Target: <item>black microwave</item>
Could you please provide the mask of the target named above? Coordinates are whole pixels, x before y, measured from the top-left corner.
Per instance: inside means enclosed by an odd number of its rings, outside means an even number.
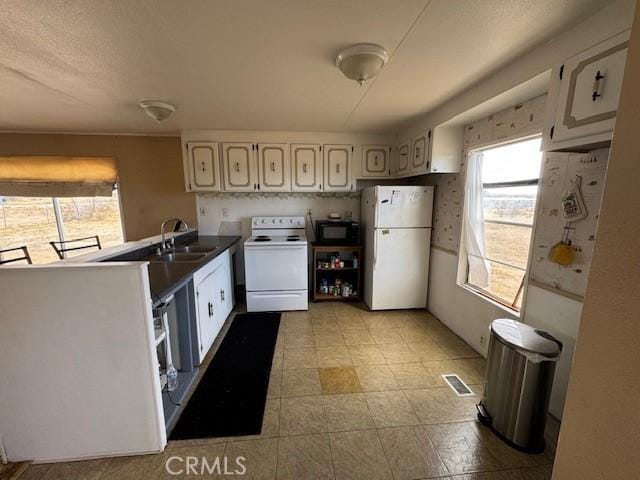
[[[335,221],[325,220],[316,222],[316,242],[325,244],[342,245],[359,245],[359,223],[351,221]]]

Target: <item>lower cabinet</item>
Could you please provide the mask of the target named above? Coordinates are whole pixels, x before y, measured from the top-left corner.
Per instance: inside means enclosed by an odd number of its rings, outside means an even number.
[[[193,279],[195,294],[199,359],[201,363],[212,345],[233,308],[233,280],[230,253],[226,251],[195,273]]]

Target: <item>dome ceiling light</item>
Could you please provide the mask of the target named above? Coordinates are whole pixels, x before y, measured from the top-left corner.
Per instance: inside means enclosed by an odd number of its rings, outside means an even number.
[[[370,43],[361,43],[347,48],[340,52],[336,58],[336,65],[347,78],[357,81],[360,85],[364,85],[365,82],[376,75],[389,60],[389,55],[386,49],[379,45]]]
[[[161,101],[144,100],[139,103],[141,108],[145,111],[145,113],[158,122],[162,122],[171,116],[176,109],[174,105]]]

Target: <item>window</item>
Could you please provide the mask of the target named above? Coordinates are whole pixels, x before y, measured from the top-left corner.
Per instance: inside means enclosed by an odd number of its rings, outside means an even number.
[[[111,197],[98,196],[94,197],[28,197],[12,196],[0,197],[0,250],[26,245],[34,263],[47,263],[59,259],[49,243],[49,241],[70,240],[99,234],[102,247],[123,243],[123,232],[121,220],[118,192],[114,190]],[[80,250],[76,252],[69,252],[67,256],[80,255],[91,250]]]
[[[466,284],[488,297],[517,310],[521,307],[523,285],[529,254],[541,162],[540,137],[473,152],[469,159],[466,190],[468,202],[477,202],[477,205],[465,205],[465,236],[464,240],[467,257],[467,271]]]

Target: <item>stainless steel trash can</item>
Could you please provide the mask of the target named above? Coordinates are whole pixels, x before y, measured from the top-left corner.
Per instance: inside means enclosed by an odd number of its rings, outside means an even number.
[[[518,449],[532,453],[538,453],[544,451],[544,431],[555,367],[562,349],[562,343],[547,333],[511,319],[499,319],[492,322],[487,365],[487,381],[483,398],[478,406],[478,417],[505,441]]]

